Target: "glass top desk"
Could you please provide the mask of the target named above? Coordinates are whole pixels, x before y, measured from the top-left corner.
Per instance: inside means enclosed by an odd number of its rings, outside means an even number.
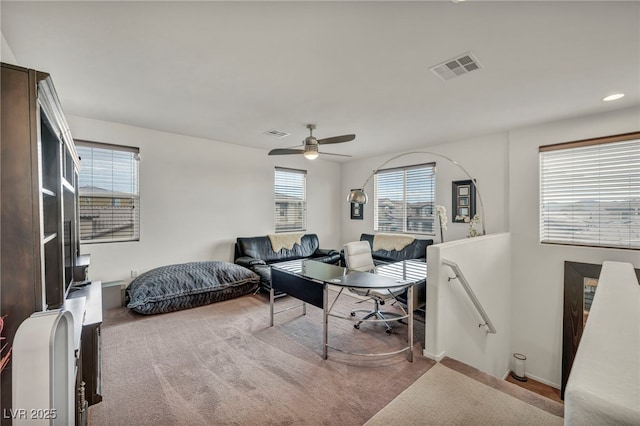
[[[413,361],[413,287],[426,279],[426,263],[414,260],[408,260],[377,266],[373,272],[350,271],[347,268],[311,260],[301,259],[272,264],[271,269],[272,286],[270,292],[270,326],[274,325],[274,315],[301,306],[297,305],[280,311],[274,311],[275,297],[275,291],[279,290],[297,299],[302,301],[303,316],[306,314],[306,302],[323,310],[323,359],[327,359],[328,348],[345,352],[328,344],[328,317],[332,316],[344,319],[354,319],[330,313],[341,293],[346,288],[381,289],[390,289],[407,288],[407,309],[402,316],[390,318],[391,322],[407,318],[408,323],[407,330],[407,342],[408,346],[392,352],[372,354],[352,353],[356,355],[377,356],[388,355],[408,351],[408,361]],[[331,284],[340,288],[340,292],[330,304],[328,291]],[[374,322],[380,320],[366,320]]]

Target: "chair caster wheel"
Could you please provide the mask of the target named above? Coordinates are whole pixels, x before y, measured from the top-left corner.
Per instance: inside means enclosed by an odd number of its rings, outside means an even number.
[[[357,329],[361,328],[360,327],[360,325],[358,324],[354,324],[354,328]]]
[[[389,335],[393,334],[392,333],[392,330],[391,329],[387,329],[385,332]]]
[[[355,318],[356,314],[355,312],[351,312],[350,314],[353,318],[354,316]]]

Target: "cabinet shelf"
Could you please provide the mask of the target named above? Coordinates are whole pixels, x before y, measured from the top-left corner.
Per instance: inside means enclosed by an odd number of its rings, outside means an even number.
[[[46,244],[55,239],[59,235],[56,233],[52,233],[44,236],[43,240],[43,244]]]
[[[56,197],[56,193],[54,191],[44,188],[41,189],[43,195],[51,196],[52,197]]]
[[[62,182],[63,188],[75,194],[75,189],[72,184],[68,182],[65,178],[62,178]]]

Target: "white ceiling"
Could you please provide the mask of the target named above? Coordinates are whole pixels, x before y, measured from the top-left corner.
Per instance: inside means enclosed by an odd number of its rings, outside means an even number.
[[[640,105],[640,1],[494,2],[470,0],[461,4],[448,1],[404,2],[53,2],[0,2],[1,31],[20,65],[51,73],[66,113],[265,149],[298,146],[307,135],[306,124],[315,122],[317,138],[356,133],[354,142],[321,147],[325,151],[363,157],[453,141],[548,121]],[[484,68],[448,81],[439,80],[428,68],[470,50]],[[282,140],[263,134],[273,128],[293,134]],[[627,93],[622,100],[606,103],[600,100],[606,95],[617,92]]]

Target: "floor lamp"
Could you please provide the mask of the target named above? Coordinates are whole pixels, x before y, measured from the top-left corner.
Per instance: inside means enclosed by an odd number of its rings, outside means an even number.
[[[475,188],[480,206],[480,213],[481,229],[482,235],[486,235],[485,226],[484,207],[483,202],[479,188],[475,181],[463,166],[456,161],[444,155],[428,151],[413,151],[407,152],[395,156],[386,161],[372,171],[360,188],[351,190],[346,200],[350,203],[366,204],[368,200],[368,196],[364,191],[364,189],[371,178],[381,169],[390,162],[401,157],[416,154],[427,154],[442,158],[450,162],[462,170],[469,179],[475,183]]]

